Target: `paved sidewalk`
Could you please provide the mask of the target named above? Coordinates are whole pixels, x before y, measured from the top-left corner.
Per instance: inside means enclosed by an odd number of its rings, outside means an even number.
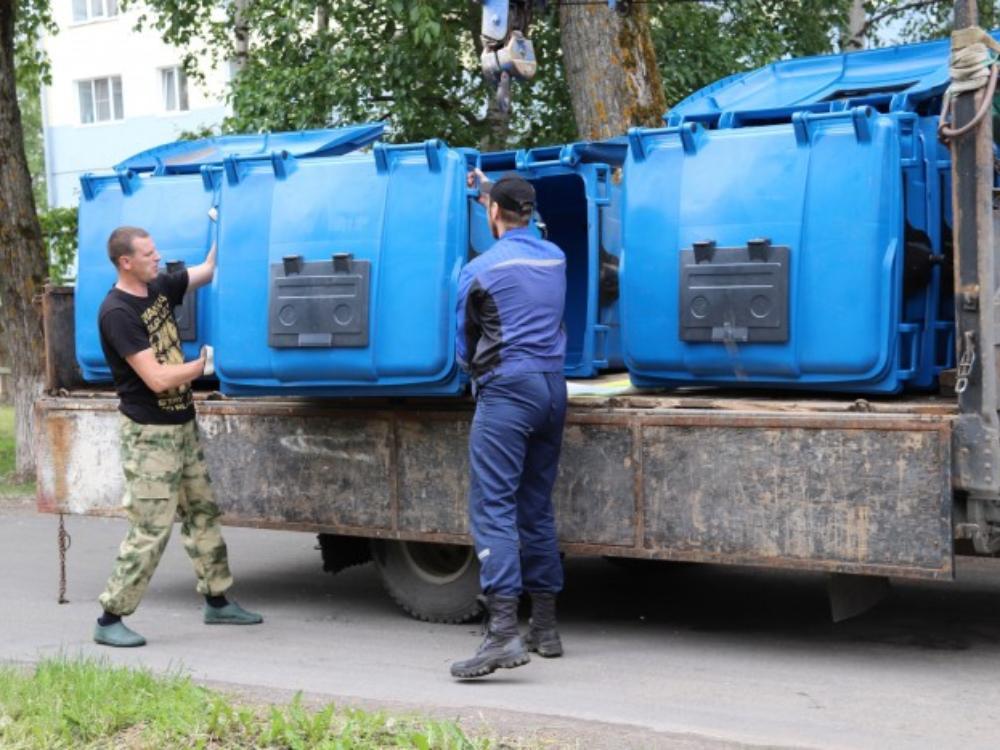
[[[204,627],[189,565],[179,539],[173,539],[143,605],[129,623],[150,640],[146,648],[116,652],[89,641],[99,594],[126,526],[120,519],[67,518],[73,544],[69,554],[69,605],[57,605],[56,518],[10,507],[0,514],[0,564],[6,575],[0,625],[0,659],[28,662],[53,653],[99,655],[118,663],[187,670],[193,677],[284,699],[299,689],[315,700],[420,710],[558,738],[581,737],[580,747],[663,747],[693,749],[753,745],[846,748],[995,748],[1000,708],[1000,607],[1000,563],[990,560],[960,561],[958,583],[897,584],[892,599],[862,618],[835,626],[828,621],[822,576],[680,565],[625,569],[599,559],[569,560],[562,614],[566,658],[542,661],[471,684],[455,683],[448,675],[449,661],[469,655],[478,643],[478,626],[431,625],[407,618],[387,598],[371,565],[330,576],[322,573],[314,536],[305,533],[226,529],[240,602],[265,614],[263,627],[235,628]]]

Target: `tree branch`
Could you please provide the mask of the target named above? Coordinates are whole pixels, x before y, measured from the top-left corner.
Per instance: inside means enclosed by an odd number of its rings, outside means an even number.
[[[872,27],[883,20],[899,15],[908,11],[943,4],[949,0],[911,0],[913,1],[890,7],[873,14],[865,23],[862,30],[862,35],[866,35]]]

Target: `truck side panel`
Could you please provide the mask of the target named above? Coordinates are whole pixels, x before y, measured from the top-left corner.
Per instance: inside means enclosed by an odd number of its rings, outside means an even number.
[[[950,419],[936,414],[885,413],[814,412],[670,408],[651,398],[648,407],[572,405],[555,499],[561,542],[568,553],[683,560],[912,577],[945,578],[952,576],[950,457]],[[449,409],[428,404],[365,409],[354,403],[292,401],[208,400],[199,403],[199,422],[219,501],[229,524],[319,531],[371,537],[469,543],[466,515],[468,404]],[[117,513],[122,491],[114,398],[48,398],[37,401],[38,503],[42,511],[100,514]]]
[[[946,475],[942,475],[942,455],[949,452],[935,432],[870,429],[860,430],[765,426],[739,428],[655,426],[644,429],[645,546],[706,559],[775,559],[895,567],[945,571],[949,568],[950,496]]]

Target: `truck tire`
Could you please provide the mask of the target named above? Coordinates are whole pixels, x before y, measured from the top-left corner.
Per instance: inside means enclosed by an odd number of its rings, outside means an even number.
[[[420,620],[443,623],[464,623],[476,618],[481,613],[477,599],[480,592],[479,579],[479,564],[471,546],[376,539],[372,541],[372,556],[388,594],[406,612]]]

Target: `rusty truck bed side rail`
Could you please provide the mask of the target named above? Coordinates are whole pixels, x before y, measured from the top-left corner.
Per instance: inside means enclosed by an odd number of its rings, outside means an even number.
[[[740,564],[910,577],[946,578],[952,576],[951,430],[955,407],[944,400],[788,400],[712,394],[573,398],[568,417],[562,462],[555,497],[561,544],[567,553]],[[467,438],[472,402],[369,400],[337,401],[224,399],[200,398],[198,417],[220,504],[230,525],[294,529],[369,537],[467,544]],[[122,491],[118,453],[116,400],[108,393],[76,393],[37,401],[39,465],[38,504],[41,511],[104,514],[117,513]]]

